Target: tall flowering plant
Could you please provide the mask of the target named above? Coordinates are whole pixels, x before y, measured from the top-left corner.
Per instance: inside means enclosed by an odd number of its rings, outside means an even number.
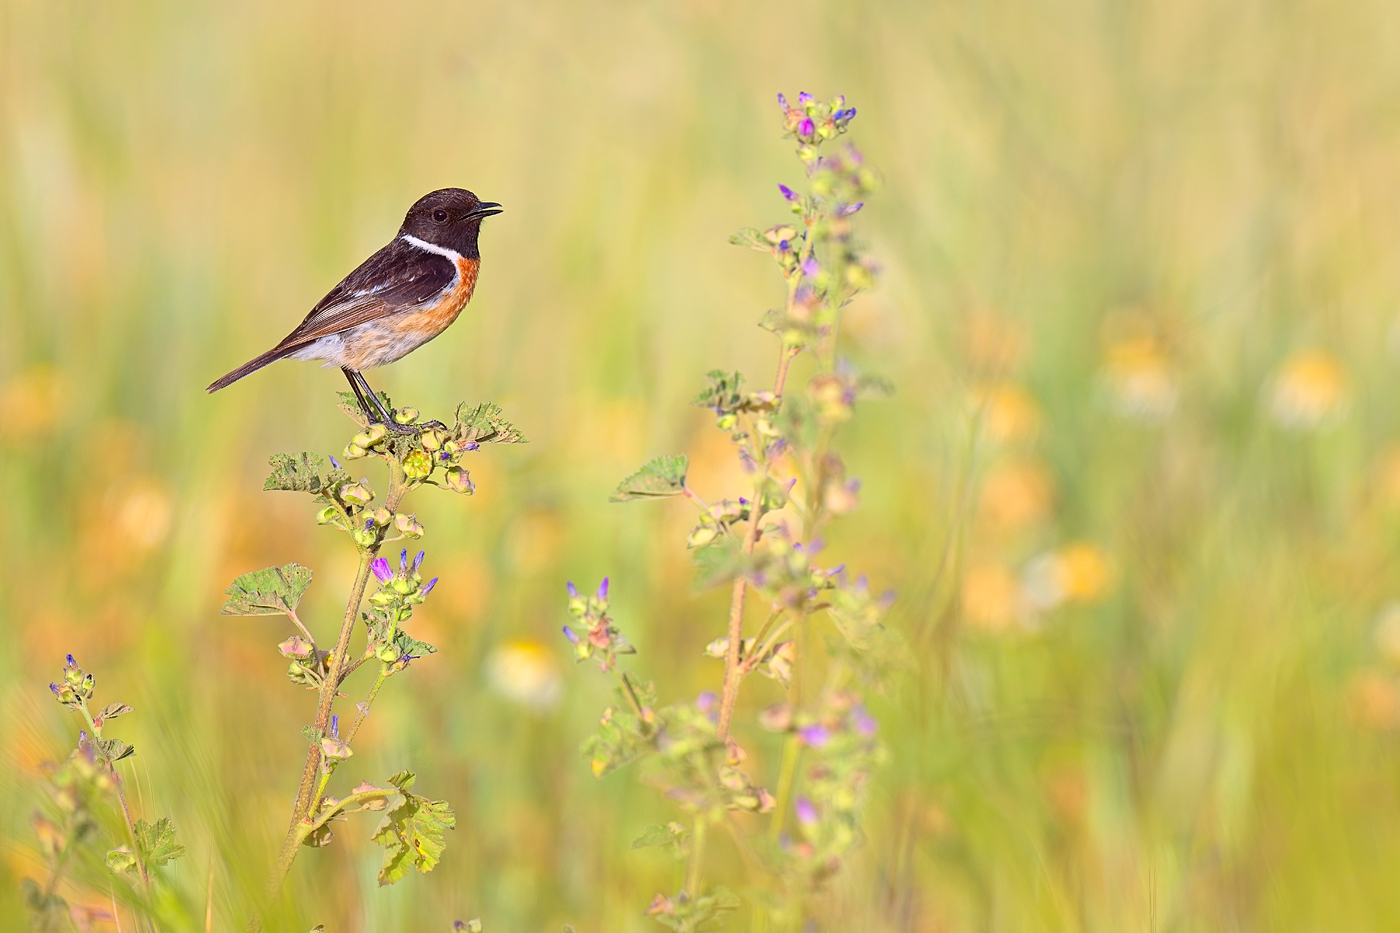
[[[371,839],[385,848],[378,883],[391,885],[413,870],[426,873],[438,863],[456,818],[448,803],[414,794],[415,773],[403,770],[380,784],[362,781],[340,797],[329,793],[331,780],[353,754],[353,743],[387,680],[408,670],[413,662],[437,650],[408,632],[414,609],[430,595],[438,578],[423,579],[424,552],[410,559],[407,547],[400,549],[396,561],[381,554],[397,542],[422,538],[425,527],[403,507],[407,494],[429,485],[469,496],[474,490],[466,460],[485,443],[523,443],[524,438],[493,404],[459,405],[451,428],[436,421],[420,424],[416,408],[394,409],[395,431],[369,422],[353,396],[341,392],[341,408],[360,429],[342,453],[347,460],[378,459],[387,467],[387,488],[381,505],[368,477],[355,480],[336,458],[307,453],[274,455],[264,489],[308,493],[321,506],[316,521],[344,533],[360,558],[341,623],[330,648],[322,648],[296,610],[313,577],[309,569],[294,563],[243,574],[230,585],[222,613],[241,616],[283,615],[295,631],[276,647],[287,660],[289,680],[318,694],[314,720],[302,729],[309,746],[286,835],[270,888],[277,891],[302,846],[323,847],[332,840],[332,825],[354,812],[375,811],[383,814]],[[353,711],[336,712],[336,703],[350,677],[364,667],[374,678]]]
[[[687,484],[688,457],[660,456],[621,482],[612,498],[617,502],[684,496],[697,510],[697,523],[688,536],[702,586],[728,585],[731,597],[723,631],[706,650],[725,665],[718,687],[695,700],[659,706],[654,684],[620,667],[619,658],[634,651],[609,616],[609,581],[587,596],[570,583],[568,607],[574,621],[563,629],[579,661],[591,660],[615,679],[619,703],[604,710],[599,731],[583,745],[597,777],[640,760],[685,818],[649,830],[634,846],[664,846],[686,864],[678,891],[658,893],[645,912],[677,932],[704,929],[743,902],[732,891],[706,884],[707,840],[717,828],[732,836],[754,877],[754,911],[766,913],[776,928],[794,928],[801,923],[810,894],[819,890],[858,841],[865,784],[883,753],[863,697],[886,665],[884,618],[890,598],[873,594],[864,577],[821,561],[823,528],[859,506],[859,482],[848,475],[837,442],[841,427],[854,417],[859,399],[882,390],[882,382],[862,374],[840,354],[841,312],[857,293],[872,286],[876,269],[853,234],[853,221],[876,182],[861,153],[851,143],[837,144],[857,114],[841,96],[825,103],[804,92],[794,103],[779,95],[784,131],[794,142],[807,182],[804,190],[777,186],[793,218],[765,229],[742,229],[730,241],[770,256],[785,281],[784,303],[760,322],[777,340],[777,364],[770,388],[749,389],[742,373],[712,370],[693,404],[711,410],[750,480],[748,489],[708,502]],[[748,734],[736,734],[735,713],[743,684],[754,673],[772,679],[786,689],[786,699],[760,711],[754,726],[782,737],[778,773],[760,778],[746,767]],[[810,636],[816,629],[829,636],[823,680],[816,683]],[[812,375],[794,392],[789,384],[792,362],[804,353],[813,358]],[[768,822],[766,833],[749,834],[740,813],[758,814]],[[746,608],[755,601],[765,609],[757,627],[748,624]]]

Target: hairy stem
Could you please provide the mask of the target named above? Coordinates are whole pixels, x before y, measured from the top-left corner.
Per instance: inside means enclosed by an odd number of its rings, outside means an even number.
[[[338,688],[346,675],[349,646],[370,576],[370,564],[378,555],[382,543],[376,542],[362,552],[335,648],[331,656],[329,673],[321,686],[315,728],[324,735],[329,725]],[[305,837],[301,827],[310,814],[322,764],[322,753],[319,743],[311,743],[287,834],[269,886],[269,895],[275,894],[280,888],[296,856],[299,845]],[[390,511],[395,511],[406,490],[400,465],[392,457],[389,461],[391,474],[386,506]]]
[[[701,871],[704,855],[706,835],[706,818],[702,813],[697,815],[695,820],[690,863],[688,867],[685,890],[692,899],[698,897],[701,889]]]
[[[747,588],[747,578],[741,574],[734,581],[731,596],[728,631],[728,646],[717,733],[721,741],[727,738],[741,678],[740,661],[744,607]],[[760,534],[760,524],[764,514],[762,504],[762,487],[767,475],[767,464],[763,463],[761,474],[755,478],[755,495],[750,522],[741,548],[746,557],[752,554]],[[779,406],[782,399],[790,363],[801,349],[784,344],[780,351],[780,358],[773,391]]]

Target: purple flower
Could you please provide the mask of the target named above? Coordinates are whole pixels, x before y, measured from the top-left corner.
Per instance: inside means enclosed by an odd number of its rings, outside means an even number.
[[[51,682],[49,686],[50,690],[56,695],[61,695],[62,689],[55,683]]]
[[[863,202],[857,202],[841,208],[838,212],[840,216],[851,216],[863,208]]]
[[[852,711],[852,717],[857,732],[864,736],[872,736],[878,731],[878,723],[868,712],[863,705],[856,705]]]
[[[799,796],[794,803],[794,809],[798,821],[804,825],[809,826],[816,824],[819,818],[816,808],[809,798]]]
[[[400,561],[400,573],[407,575],[408,569],[408,560],[406,548],[401,550]]]
[[[577,587],[572,581],[567,581],[567,589],[570,599],[577,599],[579,594]]]
[[[470,442],[462,449],[467,452],[479,450],[479,444],[476,442]]]
[[[815,277],[820,270],[820,266],[815,258],[810,257],[802,264],[802,270],[804,274],[810,277]]]
[[[387,560],[382,557],[374,559],[370,566],[371,571],[381,584],[387,584],[394,578],[394,574]]]
[[[331,718],[330,729],[330,736],[334,738],[338,738],[339,728],[339,719],[337,715],[333,715]]]
[[[330,462],[334,468],[338,470],[341,469],[341,465],[333,455],[330,455],[329,458]]]
[[[66,655],[66,667],[72,669],[70,668],[75,668],[78,666],[74,657],[71,653]]]
[[[785,185],[779,184],[778,186],[781,194],[788,202],[797,202],[800,198],[792,189]]]
[[[608,599],[609,585],[609,578],[604,577],[597,590],[596,597],[599,601],[605,601]]]
[[[804,106],[812,103],[814,99],[812,95],[806,92],[800,92],[798,97],[799,105]]]
[[[789,107],[787,99],[784,94],[780,92],[776,97],[781,107],[785,112]]]
[[[411,565],[411,573],[417,573],[422,564],[425,557],[425,551],[420,550],[415,557]]]
[[[372,517],[370,517],[365,519],[365,530],[369,531],[373,530],[374,526],[374,521]]]
[[[799,125],[799,135],[809,137],[815,135],[815,126],[813,122],[810,118],[804,118]]]
[[[573,644],[577,645],[580,640],[579,636],[567,625],[562,627],[562,631],[565,637]]]
[[[420,590],[418,594],[420,598],[427,596],[435,586],[438,581],[439,577],[434,577],[427,582]]]
[[[696,702],[696,707],[702,712],[707,713],[716,707],[718,700],[717,695],[712,691],[705,691],[698,695]]]
[[[824,747],[830,741],[831,735],[826,726],[819,723],[804,727],[799,730],[799,735],[806,744],[814,748]]]

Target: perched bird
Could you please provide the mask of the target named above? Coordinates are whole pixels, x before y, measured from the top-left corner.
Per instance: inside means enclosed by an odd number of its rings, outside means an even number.
[[[368,417],[392,430],[416,431],[397,424],[362,375],[364,370],[394,362],[440,334],[456,319],[472,296],[479,271],[478,235],[483,218],[502,212],[500,204],[483,201],[466,189],[444,188],[425,195],[410,208],[396,237],[337,284],[310,312],[302,322],[276,346],[213,382],[206,391],[216,391],[273,362],[284,358],[325,361],[326,366],[340,366]]]

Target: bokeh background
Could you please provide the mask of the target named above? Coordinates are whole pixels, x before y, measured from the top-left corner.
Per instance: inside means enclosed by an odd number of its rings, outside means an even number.
[[[202,386],[281,337],[336,280],[392,234],[409,202],[438,185],[465,185],[507,207],[484,227],[482,281],[467,315],[445,336],[372,380],[433,414],[462,399],[499,401],[533,443],[478,455],[475,498],[418,494],[430,571],[443,577],[416,628],[443,651],[389,684],[351,764],[370,778],[413,764],[422,790],[455,804],[460,824],[437,871],[379,891],[367,820],[295,865],[296,902],[269,930],[428,931],[477,915],[493,930],[659,930],[640,910],[678,880],[665,857],[627,845],[670,811],[626,771],[596,782],[576,750],[608,698],[602,677],[571,662],[560,629],[564,581],[612,577],[616,614],[666,701],[717,685],[720,669],[699,650],[722,630],[723,595],[693,592],[684,546],[685,504],[608,506],[615,481],[653,454],[688,451],[701,494],[733,493],[734,468],[706,413],[686,407],[706,368],[737,367],[766,382],[774,346],[754,324],[782,287],[764,258],[726,245],[731,230],[785,218],[775,185],[800,174],[779,128],[774,92],[846,93],[861,112],[852,129],[884,183],[859,219],[884,280],[851,309],[851,355],[897,387],[890,400],[865,405],[844,440],[864,497],[831,546],[899,595],[893,615],[909,663],[875,704],[890,761],[869,791],[868,838],[816,910],[823,929],[872,931],[1383,930],[1400,926],[1400,513],[1400,6],[1383,2],[1213,0],[921,2],[332,3],[2,0],[0,21],[0,927],[23,928],[17,881],[34,870],[38,765],[71,747],[76,727],[45,690],[69,650],[98,674],[99,695],[138,708],[113,729],[139,749],[128,779],[143,812],[172,815],[190,852],[170,873],[200,928],[211,891],[216,930],[242,929],[285,825],[313,700],[286,683],[277,620],[218,617],[222,590],[238,572],[295,559],[317,569],[305,616],[329,631],[352,571],[351,556],[303,497],[259,492],[268,454],[343,447],[349,427],[332,405],[340,374],[285,362],[211,398]],[[746,711],[775,698],[767,682],[746,693]],[[715,880],[743,881],[717,847]]]

